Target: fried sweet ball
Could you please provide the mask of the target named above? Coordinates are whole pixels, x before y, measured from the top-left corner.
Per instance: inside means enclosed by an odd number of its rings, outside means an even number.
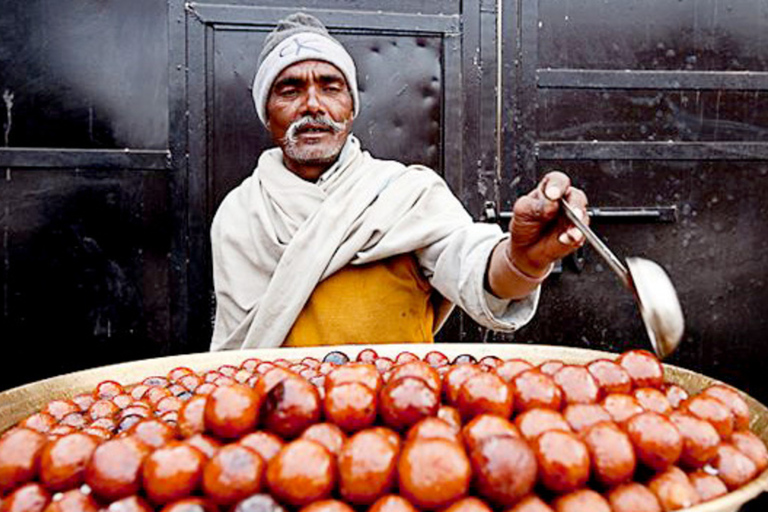
[[[559,497],[553,502],[554,512],[613,512],[607,500],[595,491],[590,489],[581,489]]]
[[[442,439],[419,439],[403,447],[398,463],[398,479],[400,493],[419,509],[433,510],[442,508],[465,496],[468,492],[471,475],[470,461],[460,444]]]
[[[305,430],[300,437],[306,439],[312,440],[321,444],[334,456],[338,456],[343,445],[347,438],[343,431],[336,424],[326,422],[324,423],[316,423]]]
[[[397,495],[389,494],[378,499],[368,510],[368,512],[416,512],[416,510],[410,502],[401,496]]]
[[[146,457],[142,470],[142,483],[147,496],[153,503],[161,505],[173,502],[190,495],[197,490],[201,481],[206,458],[202,452],[195,448],[179,441],[173,441],[154,451]]]
[[[634,475],[636,464],[635,450],[628,435],[612,422],[601,422],[586,430],[582,438],[589,451],[591,462],[592,475],[598,483],[607,488],[613,487],[631,480]]]
[[[272,495],[282,502],[299,507],[304,506],[314,501],[325,499],[329,497],[336,483],[336,462],[333,456],[327,449],[317,442],[306,439],[297,439],[285,445],[275,457],[268,463],[267,472],[267,483]]]
[[[85,494],[79,489],[71,489],[63,493],[59,500],[51,500],[44,510],[44,512],[99,512],[99,506],[95,499],[89,494]]]
[[[285,439],[292,439],[298,436],[309,426],[319,421],[321,414],[321,403],[317,388],[306,380],[298,376],[291,376],[282,380],[270,389],[264,399],[261,412],[263,425],[265,429],[276,434]]]
[[[326,380],[325,394],[323,401],[323,411],[326,419],[348,433],[358,431],[373,425],[377,417],[378,395],[373,389],[360,382],[350,382],[329,386]]]
[[[268,494],[263,493],[253,495],[239,502],[232,510],[232,512],[285,512],[285,509],[271,496]]]
[[[261,404],[258,396],[250,387],[240,384],[217,387],[208,397],[204,410],[204,421],[206,430],[218,437],[225,439],[233,439],[241,437],[247,433],[253,431],[258,421]]]
[[[385,425],[395,430],[402,431],[406,430],[425,417],[436,415],[439,405],[439,394],[422,379],[415,377],[406,376],[401,378],[389,380],[382,390],[380,396],[380,415]]]
[[[748,457],[731,444],[725,443],[721,443],[718,447],[713,466],[717,469],[719,478],[725,483],[729,490],[733,490],[744,485],[753,479],[757,474],[757,468],[754,462]]]
[[[522,372],[512,379],[512,384],[514,400],[514,408],[517,413],[522,413],[531,409],[540,408],[551,409],[556,411],[560,409],[563,403],[563,395],[562,391],[551,376],[544,373],[538,369],[532,369]]]
[[[600,404],[573,404],[566,407],[563,411],[563,416],[575,433],[581,434],[594,425],[598,423],[612,420],[611,416],[605,410]]]
[[[85,482],[97,496],[109,501],[115,501],[138,493],[141,487],[141,470],[144,459],[150,454],[150,448],[133,437],[125,437],[104,442],[94,450],[85,470]]]
[[[586,368],[582,366],[572,365],[565,365],[553,375],[555,383],[559,386],[563,393],[563,397],[566,404],[585,403],[597,403],[600,397],[601,390],[596,380]]]
[[[505,512],[553,512],[553,509],[540,498],[536,495],[529,495],[521,500],[513,507]]]
[[[51,494],[39,483],[29,482],[17,488],[11,493],[3,498],[2,502],[0,502],[0,512],[42,512],[49,503],[51,499]]]
[[[347,502],[357,505],[370,505],[378,499],[391,491],[395,481],[397,466],[398,448],[391,443],[385,436],[374,430],[364,430],[355,434],[345,442],[340,451],[338,459],[339,493]]]
[[[680,468],[673,466],[656,475],[649,481],[648,486],[658,499],[661,506],[664,511],[668,511],[682,509],[692,507],[700,502],[700,498],[687,476]]]
[[[599,359],[589,363],[586,367],[597,383],[603,396],[614,393],[622,393],[626,394],[631,392],[633,383],[630,375],[622,366],[615,362],[607,359]]]
[[[492,512],[492,509],[482,500],[476,497],[467,497],[457,501],[442,511],[445,512]]]
[[[470,452],[484,440],[491,437],[501,436],[514,437],[521,437],[519,429],[510,421],[501,417],[489,414],[486,414],[477,416],[465,426],[460,433],[468,453]]]
[[[710,423],[683,412],[676,411],[668,417],[677,428],[683,437],[683,448],[680,459],[680,464],[687,468],[695,469],[703,467],[715,456],[721,440],[716,430]]]
[[[632,482],[615,487],[610,490],[607,496],[610,505],[614,512],[662,512],[661,504],[655,494],[645,486],[637,482]]]
[[[512,414],[514,402],[513,393],[509,385],[499,376],[491,372],[483,372],[464,381],[460,388],[456,406],[463,420],[468,421],[479,414],[494,414],[508,419]]]
[[[540,482],[551,491],[558,493],[571,493],[586,484],[590,474],[590,460],[587,446],[573,433],[560,430],[550,430],[542,434],[533,441],[532,445],[537,458]]]
[[[658,413],[648,411],[637,415],[628,420],[626,424],[626,430],[635,448],[638,460],[653,471],[663,471],[678,461],[683,451],[683,438],[678,429],[668,418]]]
[[[77,432],[57,439],[47,444],[43,449],[40,456],[40,480],[50,491],[61,491],[73,488],[83,484],[86,466],[99,442],[92,436]]]
[[[142,498],[136,495],[114,501],[106,508],[106,512],[153,512],[152,507]]]
[[[503,435],[486,438],[479,442],[470,453],[474,487],[482,497],[499,507],[510,507],[532,490],[536,481],[538,467],[535,454],[530,446],[522,438]]]
[[[341,501],[332,499],[327,499],[314,502],[300,509],[300,512],[354,512],[354,509],[347,504]]]
[[[265,465],[260,456],[254,451],[239,444],[234,443],[223,447],[205,464],[203,469],[202,488],[206,496],[216,503],[223,506],[229,506],[247,497],[260,491]]]
[[[516,417],[515,424],[524,438],[530,442],[543,433],[552,430],[560,430],[570,432],[571,428],[560,412],[549,409],[531,409]]]
[[[40,460],[40,455],[46,443],[46,435],[33,430],[24,428],[17,428],[8,432],[0,438],[0,494],[5,492],[33,479],[37,476]]]
[[[238,442],[243,445],[253,450],[260,455],[265,463],[269,463],[279,452],[286,443],[280,437],[272,433],[264,431],[256,431],[242,437]]]
[[[708,501],[715,499],[728,493],[728,489],[721,479],[714,475],[710,474],[703,470],[698,470],[688,475],[690,481],[700,498],[702,502]]]
[[[660,388],[663,383],[664,372],[660,361],[650,352],[643,350],[632,350],[622,354],[618,359],[618,363],[628,372],[635,388],[648,387]]]

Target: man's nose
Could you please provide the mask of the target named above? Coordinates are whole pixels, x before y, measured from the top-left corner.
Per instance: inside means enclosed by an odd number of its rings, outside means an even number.
[[[318,91],[316,87],[309,87],[306,97],[305,106],[306,111],[313,114],[323,112],[323,107]]]

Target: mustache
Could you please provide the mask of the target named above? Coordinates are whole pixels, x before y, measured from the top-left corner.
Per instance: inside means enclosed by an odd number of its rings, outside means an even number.
[[[327,115],[314,116],[306,115],[292,123],[287,130],[284,138],[288,142],[295,142],[296,136],[299,132],[312,128],[326,128],[334,133],[338,133],[346,128],[347,122],[337,122],[335,121]]]

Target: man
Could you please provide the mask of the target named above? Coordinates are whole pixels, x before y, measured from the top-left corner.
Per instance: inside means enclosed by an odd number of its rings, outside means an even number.
[[[354,61],[338,41],[331,37],[320,21],[308,14],[295,14],[281,21],[265,42],[252,90],[257,113],[278,146],[261,154],[255,172],[223,200],[212,225],[213,268],[217,307],[211,350],[265,347],[351,343],[429,342],[455,303],[481,324],[495,330],[512,331],[529,321],[536,309],[540,283],[548,276],[554,262],[583,244],[583,236],[559,211],[558,199],[564,196],[585,217],[586,196],[561,173],[549,173],[534,191],[516,201],[510,236],[494,225],[475,223],[442,180],[430,169],[377,159],[361,149],[358,140],[351,134],[352,122],[360,108]]]

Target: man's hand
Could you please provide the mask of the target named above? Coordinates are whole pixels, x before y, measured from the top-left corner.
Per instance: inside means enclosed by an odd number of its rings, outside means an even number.
[[[488,282],[493,293],[501,298],[519,298],[525,296],[538,284],[537,280],[546,276],[553,262],[564,257],[583,245],[585,238],[579,229],[570,222],[561,210],[559,201],[562,196],[571,204],[587,225],[590,221],[586,214],[587,198],[582,191],[571,186],[569,177],[561,172],[550,172],[543,178],[535,189],[515,202],[514,214],[509,226],[512,240],[499,244],[493,251],[488,270]]]

